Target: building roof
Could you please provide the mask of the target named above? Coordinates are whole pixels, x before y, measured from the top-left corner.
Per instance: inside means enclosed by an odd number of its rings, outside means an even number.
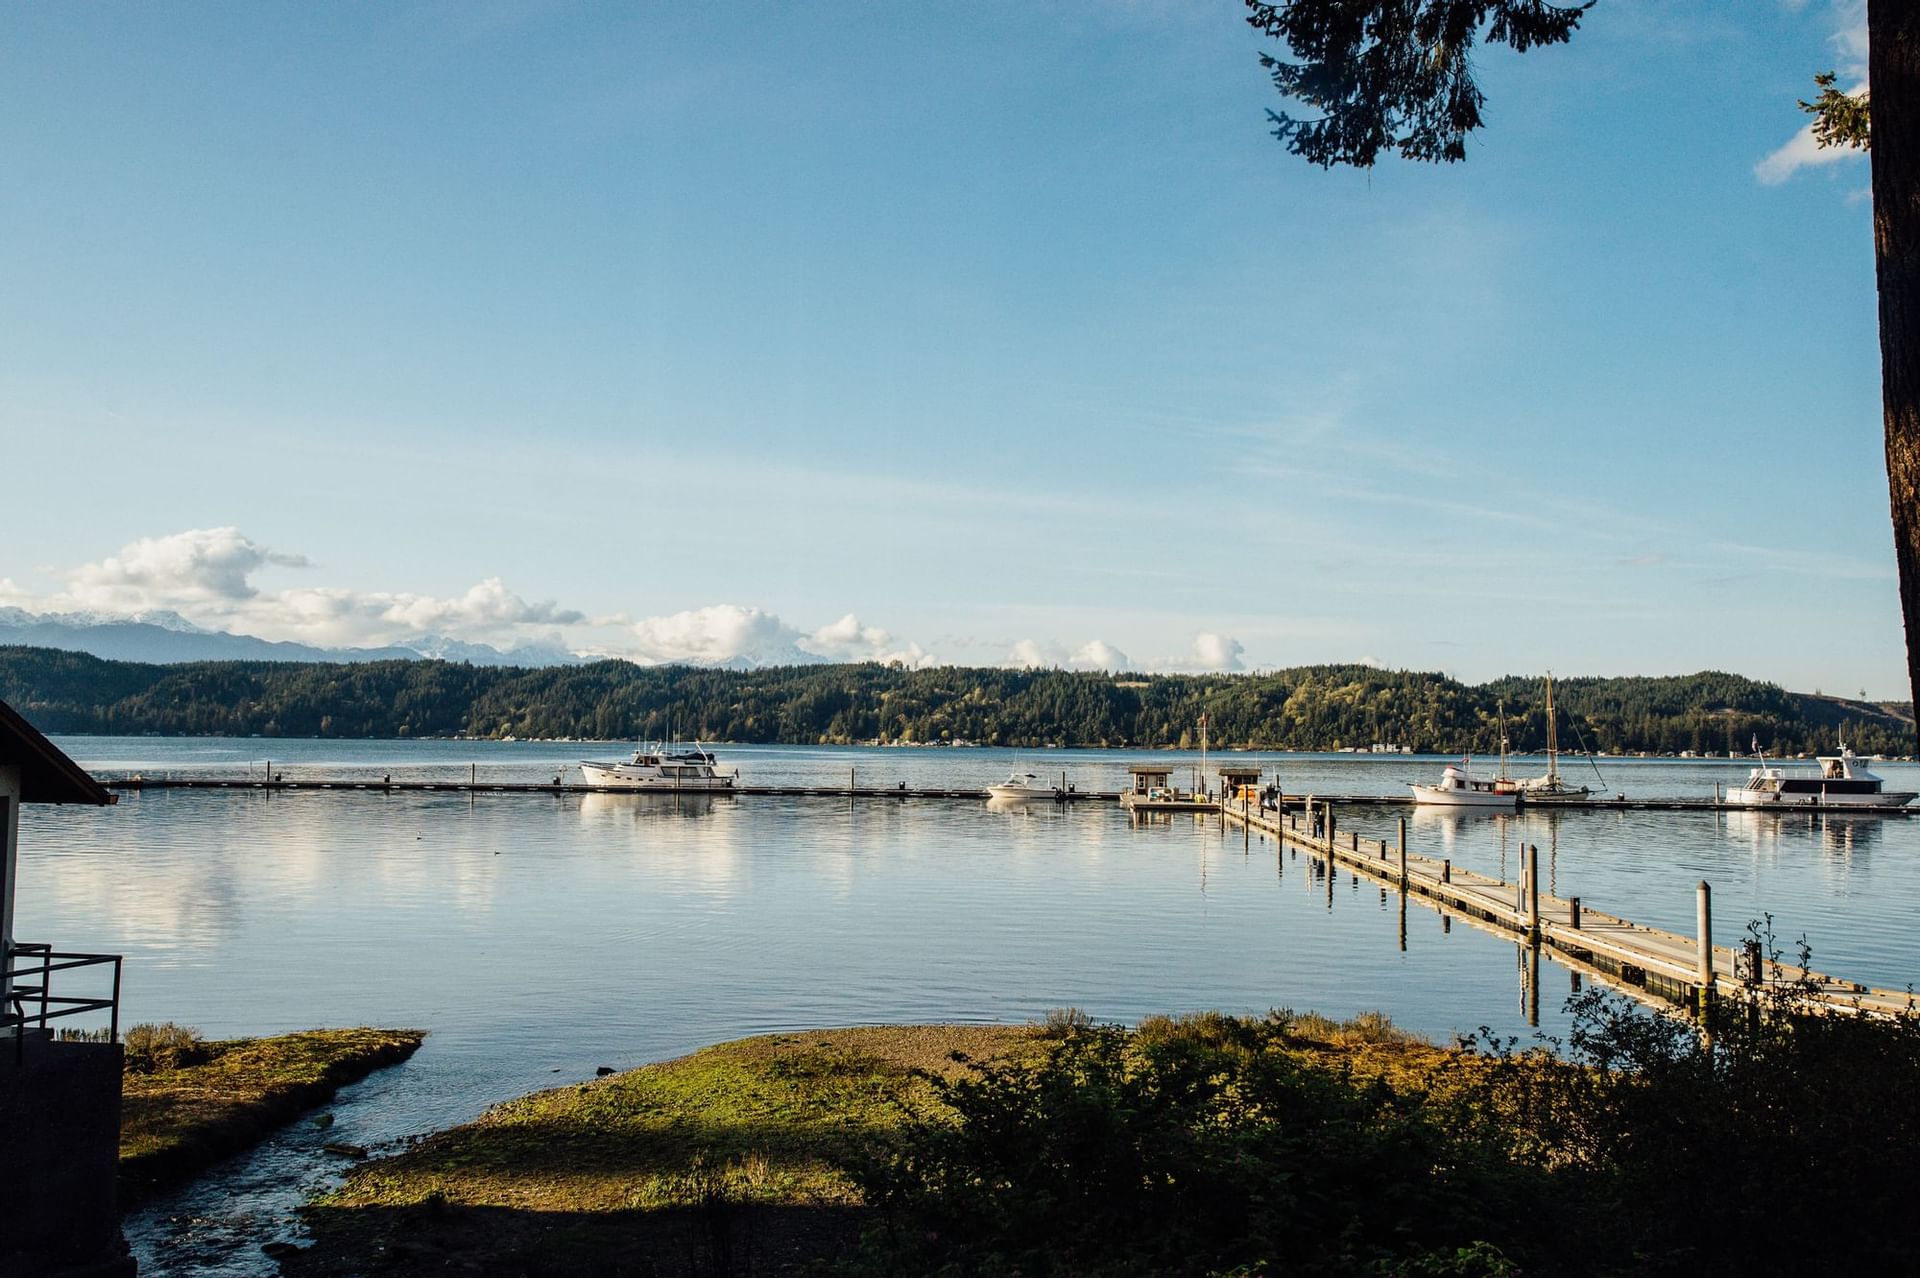
[[[1224,765],[1219,768],[1219,776],[1260,776],[1262,769],[1256,766],[1241,765]]]
[[[18,767],[21,775],[21,801],[35,803],[82,803],[104,805],[115,803],[116,798],[4,701],[0,701],[0,766]]]
[[[1170,775],[1175,769],[1175,765],[1165,764],[1130,764],[1127,769],[1130,774]]]

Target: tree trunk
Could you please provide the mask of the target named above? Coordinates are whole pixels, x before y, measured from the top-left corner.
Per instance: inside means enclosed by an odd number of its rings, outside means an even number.
[[[1911,0],[1868,0],[1871,161],[1887,471],[1911,693],[1920,712],[1920,5]]]

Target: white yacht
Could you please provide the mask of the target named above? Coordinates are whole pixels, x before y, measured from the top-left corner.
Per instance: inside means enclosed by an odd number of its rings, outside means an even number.
[[[1818,757],[1818,773],[1808,773],[1765,764],[1752,768],[1745,785],[1727,790],[1725,798],[1731,804],[1756,807],[1780,805],[1816,805],[1826,807],[1872,808],[1902,807],[1916,797],[1914,792],[1885,792],[1883,779],[1865,768],[1851,749],[1842,745],[1840,755]]]
[[[591,786],[637,790],[708,791],[732,790],[738,778],[738,769],[721,769],[713,753],[696,744],[692,747],[655,748],[641,747],[625,762],[582,761],[579,766],[586,783]]]
[[[1015,770],[1006,782],[987,787],[987,794],[991,800],[1009,800],[1020,801],[1053,800],[1059,792],[1056,787],[1039,784],[1036,774]]]
[[[1485,779],[1473,777],[1466,766],[1448,765],[1438,786],[1409,783],[1415,804],[1493,808],[1511,810],[1516,809],[1518,793],[1516,783],[1503,779]]]

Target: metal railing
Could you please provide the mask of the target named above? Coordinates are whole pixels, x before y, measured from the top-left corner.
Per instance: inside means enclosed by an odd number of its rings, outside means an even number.
[[[15,943],[4,957],[4,980],[0,980],[0,989],[5,991],[4,1003],[0,1005],[0,1035],[13,1034],[18,1055],[29,1029],[46,1030],[49,1020],[106,1011],[109,1021],[108,1042],[117,1041],[122,962],[120,955],[55,952],[49,943]],[[105,998],[53,993],[53,974],[111,964],[111,994]]]

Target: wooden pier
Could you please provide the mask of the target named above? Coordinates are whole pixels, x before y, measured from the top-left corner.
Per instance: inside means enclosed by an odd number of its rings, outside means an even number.
[[[1712,944],[1710,890],[1704,881],[1697,888],[1698,936],[1689,937],[1641,925],[1589,908],[1580,899],[1544,895],[1539,892],[1537,850],[1523,849],[1521,882],[1494,879],[1407,850],[1405,818],[1393,843],[1339,830],[1336,811],[1324,807],[1323,833],[1301,828],[1301,814],[1264,811],[1248,802],[1218,804],[1225,823],[1273,837],[1278,847],[1293,845],[1326,863],[1330,896],[1336,866],[1402,893],[1402,908],[1409,898],[1522,944],[1532,956],[1531,1013],[1537,1019],[1538,957],[1545,948],[1566,966],[1601,978],[1636,997],[1697,1008],[1713,997],[1756,998],[1766,987],[1801,982],[1819,1007],[1842,1012],[1895,1016],[1915,1007],[1909,992],[1870,988],[1777,962],[1757,952],[1758,946],[1723,947]]]
[[[110,790],[247,790],[277,793],[482,793],[568,795],[593,794],[681,798],[738,796],[830,797],[844,799],[940,799],[986,800],[989,796],[985,788],[882,786],[736,786],[728,789],[670,788],[641,789],[573,783],[497,782],[474,777],[467,780],[315,779],[167,777],[138,776],[102,781]],[[1057,803],[1112,802],[1119,796],[1113,791],[1061,790],[1052,799]]]

